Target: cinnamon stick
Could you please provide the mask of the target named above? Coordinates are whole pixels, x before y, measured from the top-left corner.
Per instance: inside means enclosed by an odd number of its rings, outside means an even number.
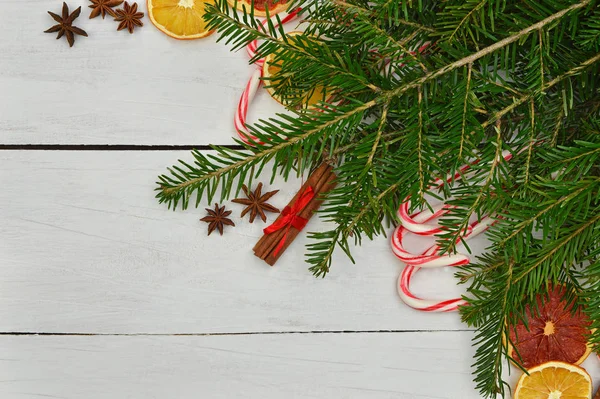
[[[321,187],[313,199],[299,215],[299,216],[309,220],[312,217],[316,210],[318,210],[324,200],[321,195],[331,190],[336,186],[336,175],[332,172],[329,177]],[[300,231],[293,227],[290,230],[281,250],[276,254],[272,250],[265,260],[267,264],[273,266],[298,235],[300,234]]]
[[[308,187],[312,187],[315,197],[303,210],[304,211],[297,215],[308,220],[313,214],[307,210],[320,193],[325,183],[330,177],[332,173],[332,168],[327,165],[326,164],[324,170],[318,170],[317,176],[311,176],[306,183],[297,194],[292,202],[288,205],[292,207],[298,198]],[[275,251],[280,242],[284,238],[287,229],[282,229],[267,235],[267,243],[264,251],[259,257],[265,260],[274,251]],[[291,228],[289,232],[286,241],[291,242],[290,237],[293,239],[297,234],[297,229]]]
[[[333,172],[333,168],[324,162],[312,173],[298,192],[290,202],[288,206],[292,207],[297,200],[305,191],[308,187],[312,187],[315,194],[314,198],[298,213],[298,216],[307,220],[311,218],[315,211],[319,208],[323,201],[322,194],[327,192],[334,188],[336,184],[335,180],[336,176]],[[301,231],[293,227],[291,227],[280,251],[275,256],[275,250],[286,233],[286,229],[281,229],[270,234],[265,234],[257,243],[254,248],[254,252],[256,256],[264,260],[272,266],[298,235]],[[280,215],[277,219],[278,220],[284,216]]]
[[[279,235],[276,235],[268,247],[268,249],[263,259],[272,266],[279,257],[300,232],[300,231],[292,227],[289,231],[283,246],[279,252],[277,257],[273,260],[273,254],[280,242],[284,237],[286,232],[285,229],[278,231]],[[324,173],[320,179],[312,186],[315,196],[298,215],[302,218],[308,220],[311,218],[314,212],[320,205],[322,201],[317,201],[317,199],[323,191],[322,191],[327,181],[333,177],[331,172],[329,171]],[[291,202],[290,206],[294,204]]]
[[[260,257],[261,259],[265,259],[269,252],[274,249],[285,233],[286,232],[280,230],[271,234],[266,234],[261,237],[253,249],[256,256]],[[309,176],[307,180],[289,203],[290,206],[294,204],[307,187],[312,186],[314,190],[316,184],[330,168],[326,163],[321,163]],[[279,221],[283,216],[281,213],[275,221]]]

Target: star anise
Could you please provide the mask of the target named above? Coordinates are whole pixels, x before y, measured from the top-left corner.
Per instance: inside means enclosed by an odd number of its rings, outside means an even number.
[[[89,18],[91,19],[101,15],[104,20],[106,13],[113,17],[116,17],[116,13],[112,8],[117,6],[123,3],[123,0],[90,0],[92,4],[88,7],[93,9],[90,14]]]
[[[199,220],[204,222],[209,223],[208,230],[208,236],[217,228],[221,236],[223,232],[224,225],[235,226],[235,224],[228,217],[233,211],[225,211],[225,206],[220,207],[216,203],[214,210],[209,208],[205,208],[209,215]]]
[[[81,7],[79,7],[69,15],[69,9],[66,3],[63,1],[62,17],[52,12],[48,11],[50,15],[58,24],[53,26],[44,32],[47,33],[53,33],[58,32],[57,39],[60,39],[64,34],[71,48],[74,44],[75,40],[75,34],[88,37],[87,33],[83,30],[72,25],[73,21],[78,18],[81,12]]]
[[[119,21],[120,23],[117,29],[119,31],[127,28],[132,34],[135,26],[141,27],[144,25],[141,21],[145,14],[141,12],[137,12],[138,7],[137,3],[133,3],[131,6],[126,0],[122,9],[116,10],[116,14],[115,21]]]
[[[280,212],[278,209],[266,202],[280,190],[271,191],[261,195],[262,183],[259,183],[254,193],[249,191],[247,186],[243,185],[242,188],[247,198],[240,198],[232,200],[232,202],[246,205],[246,208],[241,212],[241,217],[245,216],[250,211],[250,223],[252,223],[257,215],[259,215],[264,223],[266,220],[265,211],[276,213]]]

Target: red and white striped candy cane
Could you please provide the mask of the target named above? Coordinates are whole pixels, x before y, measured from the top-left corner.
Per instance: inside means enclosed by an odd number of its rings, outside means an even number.
[[[273,15],[270,19],[276,28],[281,24],[284,24],[293,20],[296,19],[302,8],[297,8],[288,14],[284,13],[279,14],[285,16],[282,18],[280,18],[280,24],[277,20],[277,16]],[[251,42],[246,46],[246,50],[249,57],[251,59],[255,57],[258,46],[258,40],[256,39]],[[260,59],[254,63],[262,68],[263,62],[264,64],[264,59]],[[265,26],[268,24],[266,19],[262,21],[262,30],[265,31]]]
[[[422,268],[431,268],[466,265],[470,263],[470,256],[462,253],[440,254],[440,249],[437,244],[433,245],[420,254],[415,254],[407,250],[402,242],[408,232],[423,236],[436,236],[443,232],[442,226],[429,222],[452,211],[453,207],[444,204],[440,204],[429,209],[410,215],[410,196],[400,206],[398,212],[401,224],[394,232],[391,242],[394,254],[406,264],[398,280],[398,292],[402,300],[409,306],[422,311],[435,312],[457,311],[458,307],[464,305],[465,301],[460,298],[441,300],[423,299],[413,294],[410,290],[410,282],[415,273]],[[469,224],[462,237],[463,241],[474,237],[488,229],[494,222],[489,216],[485,216],[479,220]],[[462,177],[465,172],[478,162],[476,161],[468,165],[463,166],[452,178],[447,178],[445,181],[439,178],[432,185],[440,187]],[[502,155],[505,160],[511,160],[512,154],[505,150]]]
[[[440,247],[436,244],[430,247],[422,254],[415,254],[406,250],[403,241],[408,232],[404,226],[399,226],[395,231],[392,237],[392,249],[394,254],[403,262],[409,265],[428,268],[434,268],[448,266],[457,266],[469,264],[470,260],[469,255],[461,253],[451,253],[439,254]],[[468,226],[465,233],[462,238],[464,240],[475,237],[485,231],[495,222],[490,217],[484,217],[479,221],[475,221]]]
[[[234,117],[234,126],[238,134],[243,141],[248,144],[252,144],[253,142],[257,142],[257,138],[255,136],[251,135],[246,126],[246,119],[249,106],[261,84],[262,68],[257,68],[252,75],[245,88],[240,98]]]
[[[464,300],[460,298],[456,298],[444,300],[423,299],[413,294],[410,290],[410,283],[413,276],[422,268],[433,268],[449,266],[458,266],[470,264],[470,259],[469,255],[461,253],[439,255],[439,245],[433,245],[420,254],[414,254],[406,251],[403,244],[403,240],[407,231],[403,226],[399,226],[394,233],[392,237],[392,247],[395,255],[405,263],[407,263],[398,280],[398,292],[402,301],[409,306],[418,310],[430,312],[443,312],[456,311],[458,307],[465,304]],[[472,238],[485,231],[494,222],[489,218],[485,218],[480,221],[469,224],[468,231],[463,237],[463,241]]]
[[[234,117],[234,126],[241,139],[246,143],[251,144],[259,141],[255,136],[251,135],[246,126],[246,121],[249,107],[262,83],[262,80],[264,59],[260,59],[255,62],[256,69],[251,76],[240,98]],[[295,19],[301,10],[301,8],[298,8],[281,18],[279,23],[275,15],[270,18],[275,26],[286,23]],[[246,46],[247,53],[250,59],[255,58],[258,47],[258,40],[254,40]],[[268,20],[262,20],[262,28],[264,31]]]
[[[398,212],[398,216],[402,224],[405,228],[413,233],[420,235],[427,236],[435,235],[441,233],[442,231],[439,225],[427,223],[426,222],[446,214],[452,210],[452,206],[444,205],[438,206],[436,209],[436,214],[421,222],[417,222],[409,215],[410,203],[410,197],[407,197],[400,206]],[[431,187],[440,187],[453,181],[460,179],[463,174],[468,171],[471,167],[480,161],[477,160],[469,164],[463,165],[457,173],[453,177],[449,177],[444,180],[440,178],[436,179]],[[511,160],[513,154],[506,150],[502,154],[503,158],[507,161]]]
[[[414,309],[427,312],[449,312],[458,310],[458,307],[467,304],[462,298],[457,298],[445,300],[441,300],[423,299],[413,294],[410,290],[410,283],[414,274],[421,269],[418,267],[407,265],[403,270],[398,279],[398,292],[403,302]]]

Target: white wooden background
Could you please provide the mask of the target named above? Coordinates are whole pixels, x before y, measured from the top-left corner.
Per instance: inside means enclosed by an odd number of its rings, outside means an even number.
[[[0,0],[0,257],[0,399],[66,398],[70,399],[229,398],[477,398],[471,374],[473,334],[461,324],[456,314],[422,314],[405,307],[396,295],[395,281],[402,266],[392,255],[385,237],[355,249],[356,266],[340,255],[326,279],[314,279],[303,262],[305,238],[301,236],[272,269],[253,256],[251,250],[264,225],[234,219],[238,227],[207,238],[206,225],[198,221],[204,209],[173,212],[156,203],[153,192],[156,176],[179,158],[189,159],[189,150],[172,150],[184,146],[232,143],[232,115],[240,93],[251,71],[244,52],[232,53],[213,38],[180,43],[163,35],[145,19],[145,27],[132,34],[116,32],[113,20],[87,20],[88,8],[76,24],[89,32],[90,38],[78,37],[74,49],[42,32],[54,23],[45,10],[60,11],[60,0]],[[448,269],[425,273],[415,280],[415,290],[424,295],[443,296],[461,293]],[[252,118],[267,116],[283,110],[265,93],[259,95]],[[299,187],[299,181],[277,182],[272,187],[282,189],[272,202],[283,207]],[[594,377],[600,377],[596,358],[585,363]],[[312,220],[307,230],[325,228]],[[71,9],[89,2],[70,0]],[[239,216],[240,206],[228,204]],[[474,246],[482,250],[484,239]]]

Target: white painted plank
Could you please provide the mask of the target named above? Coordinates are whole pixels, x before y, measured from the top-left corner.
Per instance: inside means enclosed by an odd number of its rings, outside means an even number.
[[[259,221],[253,225],[239,219],[240,205],[230,204],[237,227],[226,231],[225,235],[206,236],[206,225],[197,220],[205,214],[204,209],[172,212],[156,202],[153,192],[156,176],[180,157],[188,159],[188,152],[82,152],[60,151],[1,151],[0,156],[0,266],[0,331],[127,333],[191,333],[264,331],[465,329],[457,314],[424,314],[408,308],[399,300],[396,291],[396,280],[402,265],[391,253],[387,239],[368,241],[354,251],[357,264],[353,265],[342,253],[335,260],[330,274],[324,279],[315,279],[308,271],[303,259],[305,235],[300,236],[272,269],[254,257],[251,250],[265,226]],[[456,286],[452,270],[422,271],[414,283],[415,292],[432,297],[460,294],[462,287]],[[299,187],[301,182],[295,180],[287,183],[278,181],[271,187],[282,189],[273,199],[273,205],[284,207]],[[326,228],[314,218],[306,228],[310,231]],[[472,248],[483,248],[481,241]]]
[[[232,54],[229,47],[216,41],[216,35],[197,41],[178,41],[159,32],[146,16],[143,21],[145,26],[131,35],[127,31],[116,32],[117,23],[110,18],[89,20],[89,1],[73,0],[68,2],[72,10],[81,5],[84,9],[76,24],[88,32],[89,38],[78,38],[73,48],[69,48],[65,40],[55,41],[55,35],[42,32],[54,24],[46,10],[60,13],[62,1],[38,1],[0,0],[0,133],[0,144],[160,144],[169,145],[232,144],[234,110],[245,85],[253,70],[244,51]],[[280,112],[283,108],[262,89],[251,112],[250,121]],[[142,11],[146,13],[146,1],[138,1]]]
[[[474,389],[469,367],[471,363],[470,332],[441,333],[424,333],[247,335],[241,336],[146,337],[4,336],[0,337],[0,370],[1,374],[0,395],[3,399],[33,399],[42,397],[66,399],[93,399],[124,398],[130,399],[199,398],[314,398],[475,399],[480,397]]]
[[[475,399],[480,397],[474,388],[470,365],[472,361],[471,332],[418,332],[420,333],[296,334],[217,336],[0,336],[0,396],[4,399],[34,399],[42,397],[66,399],[100,399],[231,398],[235,397],[273,399],[288,398],[459,399]],[[593,355],[583,364],[597,387],[600,377],[599,362]],[[521,372],[511,365],[506,381],[514,388]]]
[[[0,336],[0,373],[0,396],[4,399],[32,399],[42,397],[69,399],[104,399],[121,398],[134,399],[195,398],[199,397],[220,398],[314,398],[475,399],[480,397],[475,390],[470,368],[472,352],[470,332],[429,332],[421,333],[244,335],[230,336]],[[597,359],[591,358],[583,364],[597,385],[600,372]],[[507,380],[513,389],[521,372],[513,367]]]

